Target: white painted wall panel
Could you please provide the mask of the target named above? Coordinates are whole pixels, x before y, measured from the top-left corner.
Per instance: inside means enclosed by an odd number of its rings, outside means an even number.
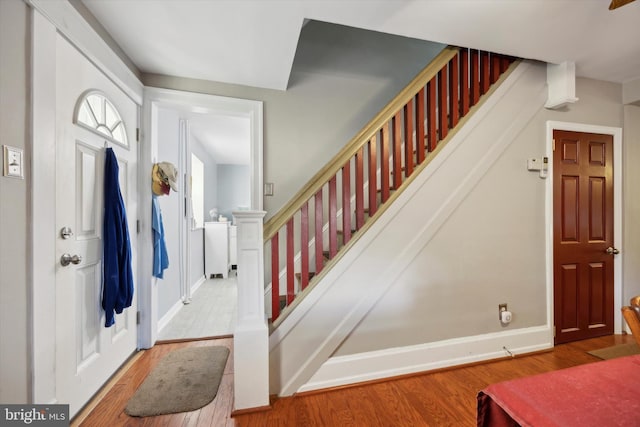
[[[182,208],[183,202],[178,192],[172,190],[169,195],[159,196],[159,203],[162,213],[167,251],[169,259],[169,266],[164,272],[164,278],[158,280],[158,318],[162,318],[181,297],[181,279],[182,275],[180,265],[180,228],[182,224]],[[158,145],[158,162],[171,162],[177,167],[179,172],[178,185],[182,185],[184,170],[180,170],[179,137],[179,112],[161,107],[158,111],[157,131]]]
[[[0,177],[0,255],[0,403],[23,403],[27,401],[29,391],[28,360],[28,343],[29,337],[27,271],[30,266],[28,251],[29,220],[28,201],[29,196],[31,152],[28,137],[30,83],[29,54],[30,9],[23,1],[0,1],[0,111],[0,142],[24,150],[25,179]]]
[[[624,165],[624,178],[623,197],[624,211],[622,256],[623,260],[623,305],[628,305],[630,298],[640,294],[640,244],[640,170],[638,166],[640,162],[640,106],[626,105],[624,109],[623,149]]]
[[[508,147],[475,185],[472,191],[448,217],[431,240],[416,255],[411,263],[329,359],[301,390],[307,390],[405,373],[421,369],[431,369],[452,364],[481,360],[480,353],[486,358],[506,355],[499,350],[503,344],[516,352],[539,350],[545,339],[540,329],[546,329],[548,338],[545,251],[545,210],[546,184],[537,174],[526,170],[526,158],[544,156],[546,121],[552,120],[618,127],[622,125],[620,85],[586,79],[577,79],[579,102],[559,111],[540,109],[517,133]],[[627,190],[625,233],[631,258],[635,252],[631,222],[636,209],[635,195]],[[628,297],[640,291],[633,279],[640,275],[632,266],[626,266],[624,283]],[[497,320],[497,304],[507,302],[515,320],[506,328]],[[480,137],[479,144],[487,144],[485,135],[474,130],[472,138]],[[626,155],[631,159],[636,151],[627,142]],[[414,203],[417,212],[430,209],[426,204]],[[361,367],[356,374],[349,366],[354,363]],[[411,366],[402,365],[406,357],[413,361]],[[392,227],[408,223],[397,219]],[[626,176],[634,173],[627,167]]]
[[[230,222],[232,219],[232,212],[242,207],[249,208],[251,204],[251,183],[250,177],[251,175],[250,166],[246,165],[239,165],[219,164],[217,170],[217,186],[218,202],[217,206],[220,214],[225,216]]]

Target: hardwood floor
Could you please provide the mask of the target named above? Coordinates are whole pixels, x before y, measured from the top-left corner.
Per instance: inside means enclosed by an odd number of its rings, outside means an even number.
[[[82,422],[74,421],[73,425],[88,427],[145,426],[188,427],[330,426],[476,426],[476,393],[489,384],[588,363],[601,360],[585,352],[634,340],[631,335],[615,335],[555,346],[553,351],[464,367],[405,377],[387,381],[279,399],[273,405],[273,410],[230,417],[233,405],[233,349],[229,358],[217,397],[208,405],[194,412],[143,418],[129,417],[123,412],[128,400],[151,370],[165,354],[174,349],[191,346],[222,345],[232,348],[232,339],[209,340],[157,345],[143,354],[122,376]]]

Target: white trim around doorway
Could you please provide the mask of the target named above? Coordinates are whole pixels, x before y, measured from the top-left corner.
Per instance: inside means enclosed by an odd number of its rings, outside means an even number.
[[[158,147],[157,138],[153,133],[154,118],[159,108],[165,108],[196,111],[203,113],[215,113],[249,118],[250,123],[251,187],[251,210],[261,211],[263,207],[263,102],[259,101],[149,87],[145,87],[141,146],[139,166],[141,189],[148,188],[152,165],[157,156]],[[141,270],[141,281],[144,285],[139,287],[139,309],[141,314],[138,334],[139,348],[151,348],[156,341],[158,334],[158,298],[157,281],[151,275],[153,249],[151,223],[151,192],[140,191],[139,214],[141,219],[140,236],[140,245],[143,249],[140,254],[139,263]]]

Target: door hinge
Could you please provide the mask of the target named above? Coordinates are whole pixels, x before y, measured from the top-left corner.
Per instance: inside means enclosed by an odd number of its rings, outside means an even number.
[[[555,151],[556,144],[555,139],[552,139],[552,151]]]
[[[553,336],[555,339],[556,335],[556,327],[554,324],[553,329]]]
[[[139,142],[140,140],[140,128],[136,128],[136,142]]]
[[[140,311],[137,311],[136,314],[136,324],[139,325],[140,323],[141,315]]]
[[[136,232],[139,233],[140,233],[140,220],[138,220],[140,219],[136,220]]]

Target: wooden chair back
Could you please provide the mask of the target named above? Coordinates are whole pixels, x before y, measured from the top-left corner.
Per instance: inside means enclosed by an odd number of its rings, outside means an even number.
[[[633,336],[638,344],[640,346],[640,295],[633,297],[630,301],[630,305],[622,307],[622,312],[625,319],[631,331]]]

